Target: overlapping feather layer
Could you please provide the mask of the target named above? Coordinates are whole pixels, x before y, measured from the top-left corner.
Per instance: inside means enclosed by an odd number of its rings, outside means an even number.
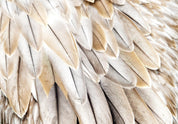
[[[176,0],[127,0],[45,0],[0,0],[0,86],[1,90],[0,105],[0,122],[5,123],[42,124],[40,123],[57,124],[75,124],[79,123],[84,124],[132,124],[136,123],[147,124],[169,124],[176,123],[177,111],[176,111],[178,72],[178,3]]]

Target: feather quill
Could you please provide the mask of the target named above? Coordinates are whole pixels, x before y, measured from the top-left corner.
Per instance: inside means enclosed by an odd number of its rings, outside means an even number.
[[[12,56],[9,56],[4,53],[2,46],[0,49],[0,59],[1,57],[0,66],[0,72],[2,77],[7,80],[7,79],[11,78],[11,77],[15,72],[16,74],[15,70],[18,64],[18,60],[19,54],[17,50]]]
[[[7,25],[6,29],[1,36],[2,43],[3,41],[4,43],[4,50],[6,54],[11,55],[16,51],[18,45],[18,41],[20,33],[20,32],[14,21],[10,20],[9,19],[8,26]]]
[[[136,77],[134,73],[126,63],[120,58],[115,60],[110,59],[109,62],[109,70],[105,76],[106,77],[112,81],[118,84],[119,84],[124,87],[131,88],[135,87],[136,85],[136,81],[137,81]]]
[[[104,30],[101,25],[96,22],[93,22],[93,50],[94,48],[97,52],[98,51],[102,52],[106,50],[107,44],[107,40],[106,39]]]
[[[10,18],[6,16],[2,11],[1,9],[0,11],[0,34],[4,32],[4,31],[8,25],[9,19]],[[0,43],[1,43],[1,42],[0,41]]]
[[[87,59],[87,54],[86,56],[83,50],[82,52],[82,50],[79,46],[79,52],[81,57],[81,61],[80,59],[82,66],[83,70],[86,77],[87,77],[95,82],[99,82],[100,79],[99,78],[100,76],[96,73],[94,68],[95,68],[88,58]]]
[[[48,24],[49,22],[48,26],[43,29],[44,39],[45,43],[59,56],[62,60],[72,67],[77,68],[79,63],[78,50],[76,44],[76,42],[74,38],[72,33],[69,30],[64,21],[60,16],[56,15],[56,17],[54,13],[49,14],[53,17],[49,17]]]
[[[21,58],[19,58],[18,66],[17,66],[15,70],[16,72],[13,76],[12,74],[12,78],[8,79],[7,82],[7,96],[9,100],[11,106],[16,114],[21,118],[24,116],[28,109],[29,101],[30,103],[31,93],[31,84],[33,83],[33,79],[28,72],[28,70],[25,64]]]
[[[93,5],[97,10],[101,16],[103,16],[105,18],[111,19],[113,17],[114,11],[113,4],[111,3],[107,0],[99,0],[95,1],[95,3]]]
[[[41,70],[41,59],[42,61],[41,51],[37,51],[31,47],[30,46],[26,40],[21,34],[20,36],[18,46],[19,52],[22,59],[26,65],[28,69],[30,74],[34,77],[36,77],[40,74]]]
[[[119,46],[117,42],[117,38],[116,40],[114,33],[110,30],[106,30],[108,31],[105,31],[107,42],[108,44],[106,52],[108,55],[114,58],[117,58],[119,55],[119,51],[120,53],[119,48]]]
[[[113,31],[118,42],[119,46],[121,50],[130,52],[134,50],[134,46],[133,42],[129,36],[129,31],[127,27],[127,25],[123,20],[121,15],[116,13],[115,14],[113,18],[114,24],[113,23],[114,28],[113,26]]]
[[[78,8],[78,13],[80,16],[80,24],[81,24],[79,29],[78,30],[79,33],[76,34],[80,34],[76,36],[77,38],[77,40],[80,44],[81,45],[85,48],[90,50],[92,49],[93,41],[92,25],[91,19],[90,18],[87,12],[87,9],[86,11],[83,5],[82,7]]]
[[[99,83],[92,82],[90,79],[86,79],[87,85],[88,96],[90,100],[90,103],[94,112],[95,117],[96,119],[96,123],[101,124],[99,123],[104,124],[110,124],[112,123],[112,119],[108,104],[106,100],[103,92],[99,84]]]
[[[139,76],[139,79],[143,80],[142,82],[140,81],[138,82],[137,80],[137,87],[142,87],[151,86],[151,79],[149,74],[147,70],[144,66],[143,64],[139,59],[134,52],[121,52],[120,56],[132,69],[137,75],[138,78]],[[144,83],[143,82],[143,81],[147,83],[146,84]]]
[[[134,41],[135,45],[136,48],[137,46],[139,48],[140,52],[138,52],[137,48],[134,49],[136,53],[139,58],[147,68],[154,69],[158,69],[160,66],[160,59],[158,55],[152,46],[149,42],[144,36],[138,29],[132,21],[131,23],[131,20],[125,15],[118,11],[119,15],[121,16],[123,21],[124,21],[126,25],[127,23],[127,27],[126,27],[129,32],[128,33],[128,34],[132,41]],[[145,61],[145,58],[148,60],[150,61]],[[144,57],[145,55],[146,57]],[[133,34],[135,35],[132,35]]]
[[[91,124],[95,123],[95,121],[93,113],[87,97],[87,93],[85,81],[82,70],[81,66],[79,66],[77,70],[72,69],[70,68],[64,63],[61,60],[56,54],[48,48],[45,49],[49,51],[46,53],[50,54],[49,59],[52,64],[53,68],[54,74],[56,74],[55,78],[58,82],[57,83],[61,88],[64,94],[71,104],[80,122],[83,123]],[[56,66],[60,64],[62,66]],[[56,78],[56,75],[57,76],[59,77]],[[61,82],[62,84],[62,85],[60,84]]]
[[[31,19],[32,18],[42,25],[47,25],[47,13],[46,9],[42,3],[38,0],[36,0],[36,1],[32,3],[31,11],[29,15],[30,15]]]
[[[103,57],[103,54],[98,53],[93,50],[89,51],[91,50],[87,50],[81,47],[80,47],[82,51],[85,55],[87,58],[89,63],[97,74],[100,76],[105,75],[108,70],[108,61],[107,63],[106,58]],[[87,63],[85,62],[87,61],[82,61],[85,63]],[[84,64],[86,65],[88,64],[86,64]]]
[[[134,6],[129,2],[125,2],[124,6],[115,6],[116,9],[118,9],[126,15],[131,19],[132,19],[133,23],[134,21],[136,25],[146,34],[150,34],[151,30],[150,26],[148,24],[143,18],[142,16]]]
[[[38,50],[41,48],[42,44],[42,32],[41,25],[39,24],[26,14],[27,13],[21,12],[20,14],[15,17],[16,24],[17,24],[20,30],[25,38],[31,46]]]

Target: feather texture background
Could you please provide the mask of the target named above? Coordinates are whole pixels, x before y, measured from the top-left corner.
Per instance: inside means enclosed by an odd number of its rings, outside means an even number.
[[[97,124],[138,124],[174,124],[178,123],[177,113],[178,91],[177,87],[178,79],[178,0],[74,0],[1,0],[0,3],[0,99],[0,123],[19,124]]]

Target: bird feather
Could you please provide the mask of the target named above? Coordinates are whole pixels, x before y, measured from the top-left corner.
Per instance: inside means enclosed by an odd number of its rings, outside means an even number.
[[[13,77],[7,80],[7,86],[6,91],[7,89],[7,96],[9,100],[9,102],[14,111],[18,116],[22,118],[25,114],[27,112],[30,99],[31,95],[31,84],[33,83],[33,79],[28,72],[28,70],[25,64],[21,58],[19,58],[18,65],[15,70],[17,72],[11,76]]]
[[[118,85],[111,81],[110,79],[103,77],[101,81],[101,86],[105,93],[111,106],[112,106],[114,110],[115,108],[115,111],[114,113],[116,114],[115,112],[117,112],[117,113],[120,117],[122,121],[126,124],[133,124],[134,122],[134,116],[133,112],[126,95],[124,92],[123,88],[122,88]]]
[[[151,88],[146,88],[148,89],[137,89],[137,91],[138,93],[145,102],[153,112],[154,114],[155,112],[156,117],[160,119],[163,123],[169,123],[171,124],[173,122],[173,118],[171,114],[171,113],[167,107],[160,98]]]
[[[99,0],[95,1],[95,3],[93,5],[97,10],[99,14],[105,18],[111,19],[113,17],[114,11],[113,4],[112,4],[107,0]]]
[[[148,24],[143,18],[142,16],[134,6],[129,2],[125,2],[124,6],[115,6],[116,9],[118,9],[126,15],[132,20],[133,20],[133,23],[134,21],[136,25],[146,34],[150,34],[151,32],[150,26]]]
[[[125,92],[129,101],[131,106],[134,113],[135,119],[138,123],[151,124],[158,124],[158,123],[152,112],[147,106],[140,96],[138,94],[135,89],[129,90],[125,89]]]
[[[137,75],[138,78],[139,76],[139,79],[143,80],[142,82],[140,81],[138,82],[137,80],[137,87],[140,87],[151,86],[151,79],[149,74],[147,70],[144,66],[142,62],[140,60],[135,53],[136,52],[123,52],[123,50],[120,54],[120,56],[125,62],[126,63],[128,64]],[[143,81],[147,83],[146,84],[144,83],[143,82]]]
[[[124,87],[131,88],[135,87],[136,85],[137,78],[136,77],[134,73],[128,65],[120,58],[119,58],[115,60],[110,59],[109,62],[109,69],[106,75],[104,76],[106,77],[112,81],[118,84],[119,84]]]
[[[7,25],[6,29],[1,36],[2,43],[3,41],[4,43],[4,47],[3,47],[6,54],[11,55],[16,51],[18,45],[18,41],[20,33],[20,32],[14,21],[10,20],[9,19],[8,26]]]
[[[96,123],[109,124],[113,123],[112,122],[112,117],[110,112],[109,107],[101,88],[99,84],[99,83],[94,82],[89,79],[87,79],[87,87],[88,95],[90,102],[91,105],[96,119]],[[103,108],[105,109],[102,109]]]
[[[93,49],[97,51],[104,52],[106,50],[107,44],[107,40],[106,39],[104,30],[101,25],[96,22],[93,22]]]
[[[50,24],[43,29],[44,39],[45,43],[59,56],[62,60],[72,67],[77,68],[79,63],[78,50],[76,44],[76,42],[74,38],[72,33],[71,33],[63,20],[57,15],[55,16],[54,12],[49,15],[53,16],[49,18],[48,23]]]
[[[42,69],[40,74],[39,75],[39,79],[42,85],[46,95],[48,96],[50,91],[50,90],[54,84],[54,76],[52,70],[51,63],[50,63],[48,58],[46,54],[43,54],[42,61]]]
[[[18,26],[23,35],[28,42],[31,46],[38,50],[41,48],[42,44],[42,32],[41,25],[39,24],[25,13],[23,12],[20,13],[20,14],[15,17],[16,23]]]

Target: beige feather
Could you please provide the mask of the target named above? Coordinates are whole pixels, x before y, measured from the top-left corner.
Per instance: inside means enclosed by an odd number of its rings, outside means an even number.
[[[160,63],[159,65],[154,62],[153,61],[150,56],[149,56],[146,54],[145,53],[143,50],[144,49],[142,49],[136,45],[135,44],[135,49],[134,50],[136,54],[144,65],[146,65],[144,66],[153,70],[155,70],[159,68],[160,67]],[[159,58],[158,61],[160,62]]]
[[[7,96],[6,86],[7,82],[4,78],[1,77],[0,80],[0,88],[2,92],[0,92],[4,94],[3,95]]]
[[[54,75],[54,77],[55,81],[64,95],[67,100],[68,100],[68,92],[65,87],[61,79],[59,74],[55,71],[55,68],[53,71]],[[53,69],[53,67],[51,68]]]
[[[111,58],[116,58],[116,56],[113,52],[110,46],[107,46],[107,48],[105,52],[107,56],[109,56]]]
[[[13,19],[16,14],[18,13],[18,9],[16,5],[13,1],[1,0],[2,7],[1,8],[2,12],[7,16],[12,19]]]
[[[48,124],[66,123],[77,124],[98,124],[102,123],[111,124],[126,124],[153,123],[168,124],[177,123],[176,117],[177,88],[176,84],[178,79],[178,63],[177,50],[176,45],[178,37],[177,33],[178,29],[176,25],[178,18],[176,10],[178,9],[176,0],[157,0],[153,1],[145,0],[50,0],[0,0],[0,102],[0,123],[35,124],[50,123]],[[13,23],[18,25],[10,25]],[[19,57],[21,61],[19,65]]]
[[[43,29],[44,39],[46,43],[61,59],[66,63],[71,66],[75,68],[77,68],[79,63],[78,51],[76,45],[76,41],[74,39],[73,35],[68,29],[68,28],[65,23],[60,16],[56,15],[55,17],[55,13],[50,13],[51,16],[48,21],[48,26]]]
[[[137,74],[137,87],[141,87],[139,88],[144,87],[142,88],[147,87],[148,87],[148,86],[147,82],[143,81],[145,80],[143,79],[139,76]],[[150,85],[152,84],[151,82]]]
[[[30,76],[36,77],[40,74],[41,70],[41,63],[42,57],[41,50],[37,51],[31,47],[30,46],[26,40],[21,34],[19,38],[18,48],[20,55],[22,59],[26,65],[30,74],[32,75]]]
[[[110,56],[116,58],[119,56],[120,51],[119,50],[119,46],[117,42],[117,40],[114,35],[114,33],[110,30],[106,30],[105,32],[108,45],[107,48],[106,53]]]
[[[95,49],[97,51],[101,51],[102,52],[106,50],[107,44],[107,40],[106,39],[104,30],[101,25],[96,22],[93,22],[93,49]]]
[[[133,42],[129,36],[129,28],[128,30],[127,26],[128,28],[127,23],[125,23],[121,14],[115,13],[114,18],[113,16],[114,25],[113,23],[114,28],[113,26],[113,31],[118,42],[119,46],[119,47],[121,50],[130,52],[134,50],[134,46]]]
[[[121,11],[126,15],[134,22],[135,22],[135,23],[144,33],[145,34],[150,34],[151,30],[149,25],[148,24],[143,18],[142,16],[136,8],[129,2],[125,2],[124,6],[115,6],[115,8],[120,10]]]
[[[24,124],[30,124],[33,123],[31,124],[35,123],[33,124],[38,123],[42,123],[42,121],[40,117],[39,107],[37,102],[34,100],[32,96],[31,95],[31,100],[30,101],[28,110],[26,114],[26,118],[28,119],[25,119],[21,120],[21,123]]]
[[[36,0],[36,1],[32,3],[32,7],[30,8],[32,8],[30,14],[29,13],[30,17],[31,17],[39,23],[43,25],[47,25],[47,14],[46,9],[39,0]]]
[[[105,18],[111,19],[113,17],[114,11],[113,5],[107,0],[99,0],[95,1],[95,3],[93,5],[97,10],[101,16],[103,16]]]
[[[82,66],[85,76],[94,81],[95,82],[99,82],[100,80],[100,76],[95,72],[95,68],[91,62],[87,57],[87,55],[85,55],[84,50],[83,52],[81,48],[79,48],[79,50],[81,58],[81,62]],[[99,63],[98,68],[99,66],[100,65],[102,67],[100,64]]]
[[[48,58],[47,55],[43,54],[42,63],[42,69],[40,74],[39,75],[39,79],[42,85],[46,95],[48,96],[50,91],[50,90],[54,84],[54,76],[52,70],[51,63],[50,63]]]
[[[46,46],[45,49],[46,49],[48,54],[50,54],[49,59],[52,64],[54,72],[58,77],[58,80],[62,82],[63,89],[60,90],[64,91],[64,95],[68,97],[67,98],[71,104],[73,109],[74,109],[75,113],[79,119],[80,122],[82,123],[91,124],[95,123],[94,115],[93,114],[87,97],[87,93],[85,81],[82,70],[81,66],[79,66],[77,70],[74,70],[70,68],[57,57],[58,56]],[[60,64],[62,66],[56,66]],[[59,84],[59,83],[60,82],[56,83]],[[61,85],[60,86],[61,88]]]
[[[124,21],[126,25],[127,23],[127,28],[129,32],[128,31],[129,37],[130,37],[133,42],[134,40],[135,46],[139,48],[141,52],[138,53],[135,49],[135,51],[137,55],[146,67],[150,68],[151,69],[158,69],[160,66],[160,59],[158,55],[152,46],[149,42],[144,36],[133,23],[129,18],[125,15],[118,11],[119,15],[121,16],[123,21]],[[143,60],[143,55],[146,56],[149,61],[145,61],[145,57],[144,58]],[[131,34],[135,33],[134,34],[134,35]]]
[[[90,102],[91,105],[96,119],[96,123],[101,124],[99,123],[104,124],[112,124],[112,118],[109,107],[101,88],[99,84],[94,82],[89,79],[87,79],[87,87],[88,95]]]
[[[141,80],[137,81],[137,87],[140,87],[151,86],[151,79],[149,74],[147,70],[144,66],[142,62],[140,60],[135,53],[136,52],[125,52],[121,51],[120,56],[133,70],[137,75],[137,77],[140,77],[136,79],[140,79],[144,81],[145,82],[147,83],[145,84],[146,83],[142,84],[144,82],[139,81]]]
[[[156,117],[160,119],[161,122],[162,120],[162,123],[172,124],[173,120],[173,118],[168,108],[167,107],[160,98],[151,88],[146,88],[148,89],[137,89],[138,94],[139,94],[152,111],[155,113]]]
[[[88,15],[87,11],[84,5],[76,10],[78,10],[78,12],[79,16],[80,14],[80,24],[81,24],[79,29],[76,29],[79,31],[77,31],[79,35],[75,36],[77,37],[77,40],[80,44],[81,45],[85,48],[90,50],[92,49],[93,41],[93,37],[92,26],[92,22],[89,16]]]
[[[25,12],[30,13],[31,11],[32,3],[35,1],[33,0],[14,0],[18,7],[24,10]]]
[[[59,124],[76,124],[77,120],[77,118],[74,112],[72,107],[69,102],[65,97],[61,90],[62,89],[57,88],[58,98],[58,112],[59,110],[58,116],[59,120]]]
[[[110,30],[113,28],[113,19],[107,19],[102,16],[100,16],[100,15],[97,11],[93,6],[87,6],[87,10],[90,17],[93,22],[97,22],[98,24],[102,25],[103,28]]]
[[[28,72],[28,70],[23,61],[20,57],[19,59],[18,66],[16,68],[16,72],[11,78],[7,80],[7,96],[9,100],[10,104],[10,105],[13,109],[16,114],[21,118],[24,116],[27,111],[31,95],[31,84],[33,83],[33,79]]]
[[[37,79],[35,83],[36,83],[37,90],[37,94],[39,99],[38,100],[39,107],[40,109],[39,114],[40,112],[40,116],[42,123],[49,123],[54,124],[58,123],[58,119],[56,118],[58,118],[57,111],[57,105],[55,93],[55,88],[54,86],[52,87],[48,96],[48,98],[46,95],[44,91],[42,86],[41,85],[40,81]]]
[[[109,102],[110,102],[110,104],[116,112],[115,114],[116,116],[116,113],[120,115],[120,119],[121,117],[123,121],[125,124],[133,124],[134,122],[134,116],[133,112],[126,95],[125,94],[123,89],[118,85],[113,82],[107,78],[103,77],[101,81],[101,86],[105,93],[107,97]]]
[[[7,25],[6,29],[1,36],[2,43],[3,41],[4,43],[4,50],[6,54],[11,55],[16,51],[18,45],[18,41],[20,33],[20,32],[17,26],[16,26],[15,22],[14,22],[11,20],[9,20],[8,27]]]
[[[0,54],[1,61],[0,62],[0,72],[2,77],[7,80],[7,79],[11,78],[12,75],[16,73],[15,70],[18,64],[18,59],[19,53],[17,51],[11,56],[6,55],[4,52],[2,46],[0,49],[1,53]]]
[[[63,93],[68,99],[69,95],[73,96],[73,98],[78,99],[80,99],[73,79],[71,73],[70,69],[69,68],[55,53],[46,45],[44,47],[46,51],[45,51],[49,58],[51,65],[52,63],[52,68],[54,73],[55,79],[55,81],[59,86],[63,92]],[[60,64],[62,66],[56,66]]]
[[[1,24],[0,29],[0,34],[4,32],[4,31],[8,25],[9,19],[2,11],[1,9],[0,12],[0,26]],[[1,43],[1,42],[0,41],[0,43]]]
[[[98,75],[99,76],[104,76],[102,75],[106,74],[107,71],[109,66],[108,65],[108,64],[105,58],[102,58],[102,55],[92,50],[91,51],[89,50],[83,49],[85,48],[80,47],[83,53],[88,58],[86,59],[88,60],[83,60],[84,65],[87,66],[88,66],[88,64],[90,64],[94,70]],[[85,61],[88,61],[89,62],[87,65],[87,62]]]
[[[21,12],[20,14],[15,17],[16,24],[17,24],[20,29],[20,30],[25,38],[31,46],[38,50],[41,48],[42,44],[42,32],[41,25],[39,24],[26,14],[27,13]]]
[[[112,113],[113,119],[114,117],[113,122],[115,124],[125,124],[124,120],[122,118],[115,108],[111,103],[109,100],[108,103],[110,107],[110,109]]]
[[[151,111],[147,106],[145,103],[138,94],[135,89],[131,89],[133,90],[125,90],[125,92],[130,103],[130,104],[132,107],[134,113],[135,119],[138,123],[151,124],[158,124],[158,123]]]
[[[87,99],[85,103],[81,104],[78,102],[74,102],[74,101],[69,99],[70,102],[73,106],[73,108],[75,111],[79,121],[79,123],[84,124],[96,124],[96,122],[89,102]]]
[[[115,60],[110,59],[109,62],[109,69],[106,75],[104,76],[106,77],[112,81],[116,83],[121,85],[122,87],[131,88],[135,87],[136,86],[136,82],[137,80],[136,76],[129,66],[120,58]]]

